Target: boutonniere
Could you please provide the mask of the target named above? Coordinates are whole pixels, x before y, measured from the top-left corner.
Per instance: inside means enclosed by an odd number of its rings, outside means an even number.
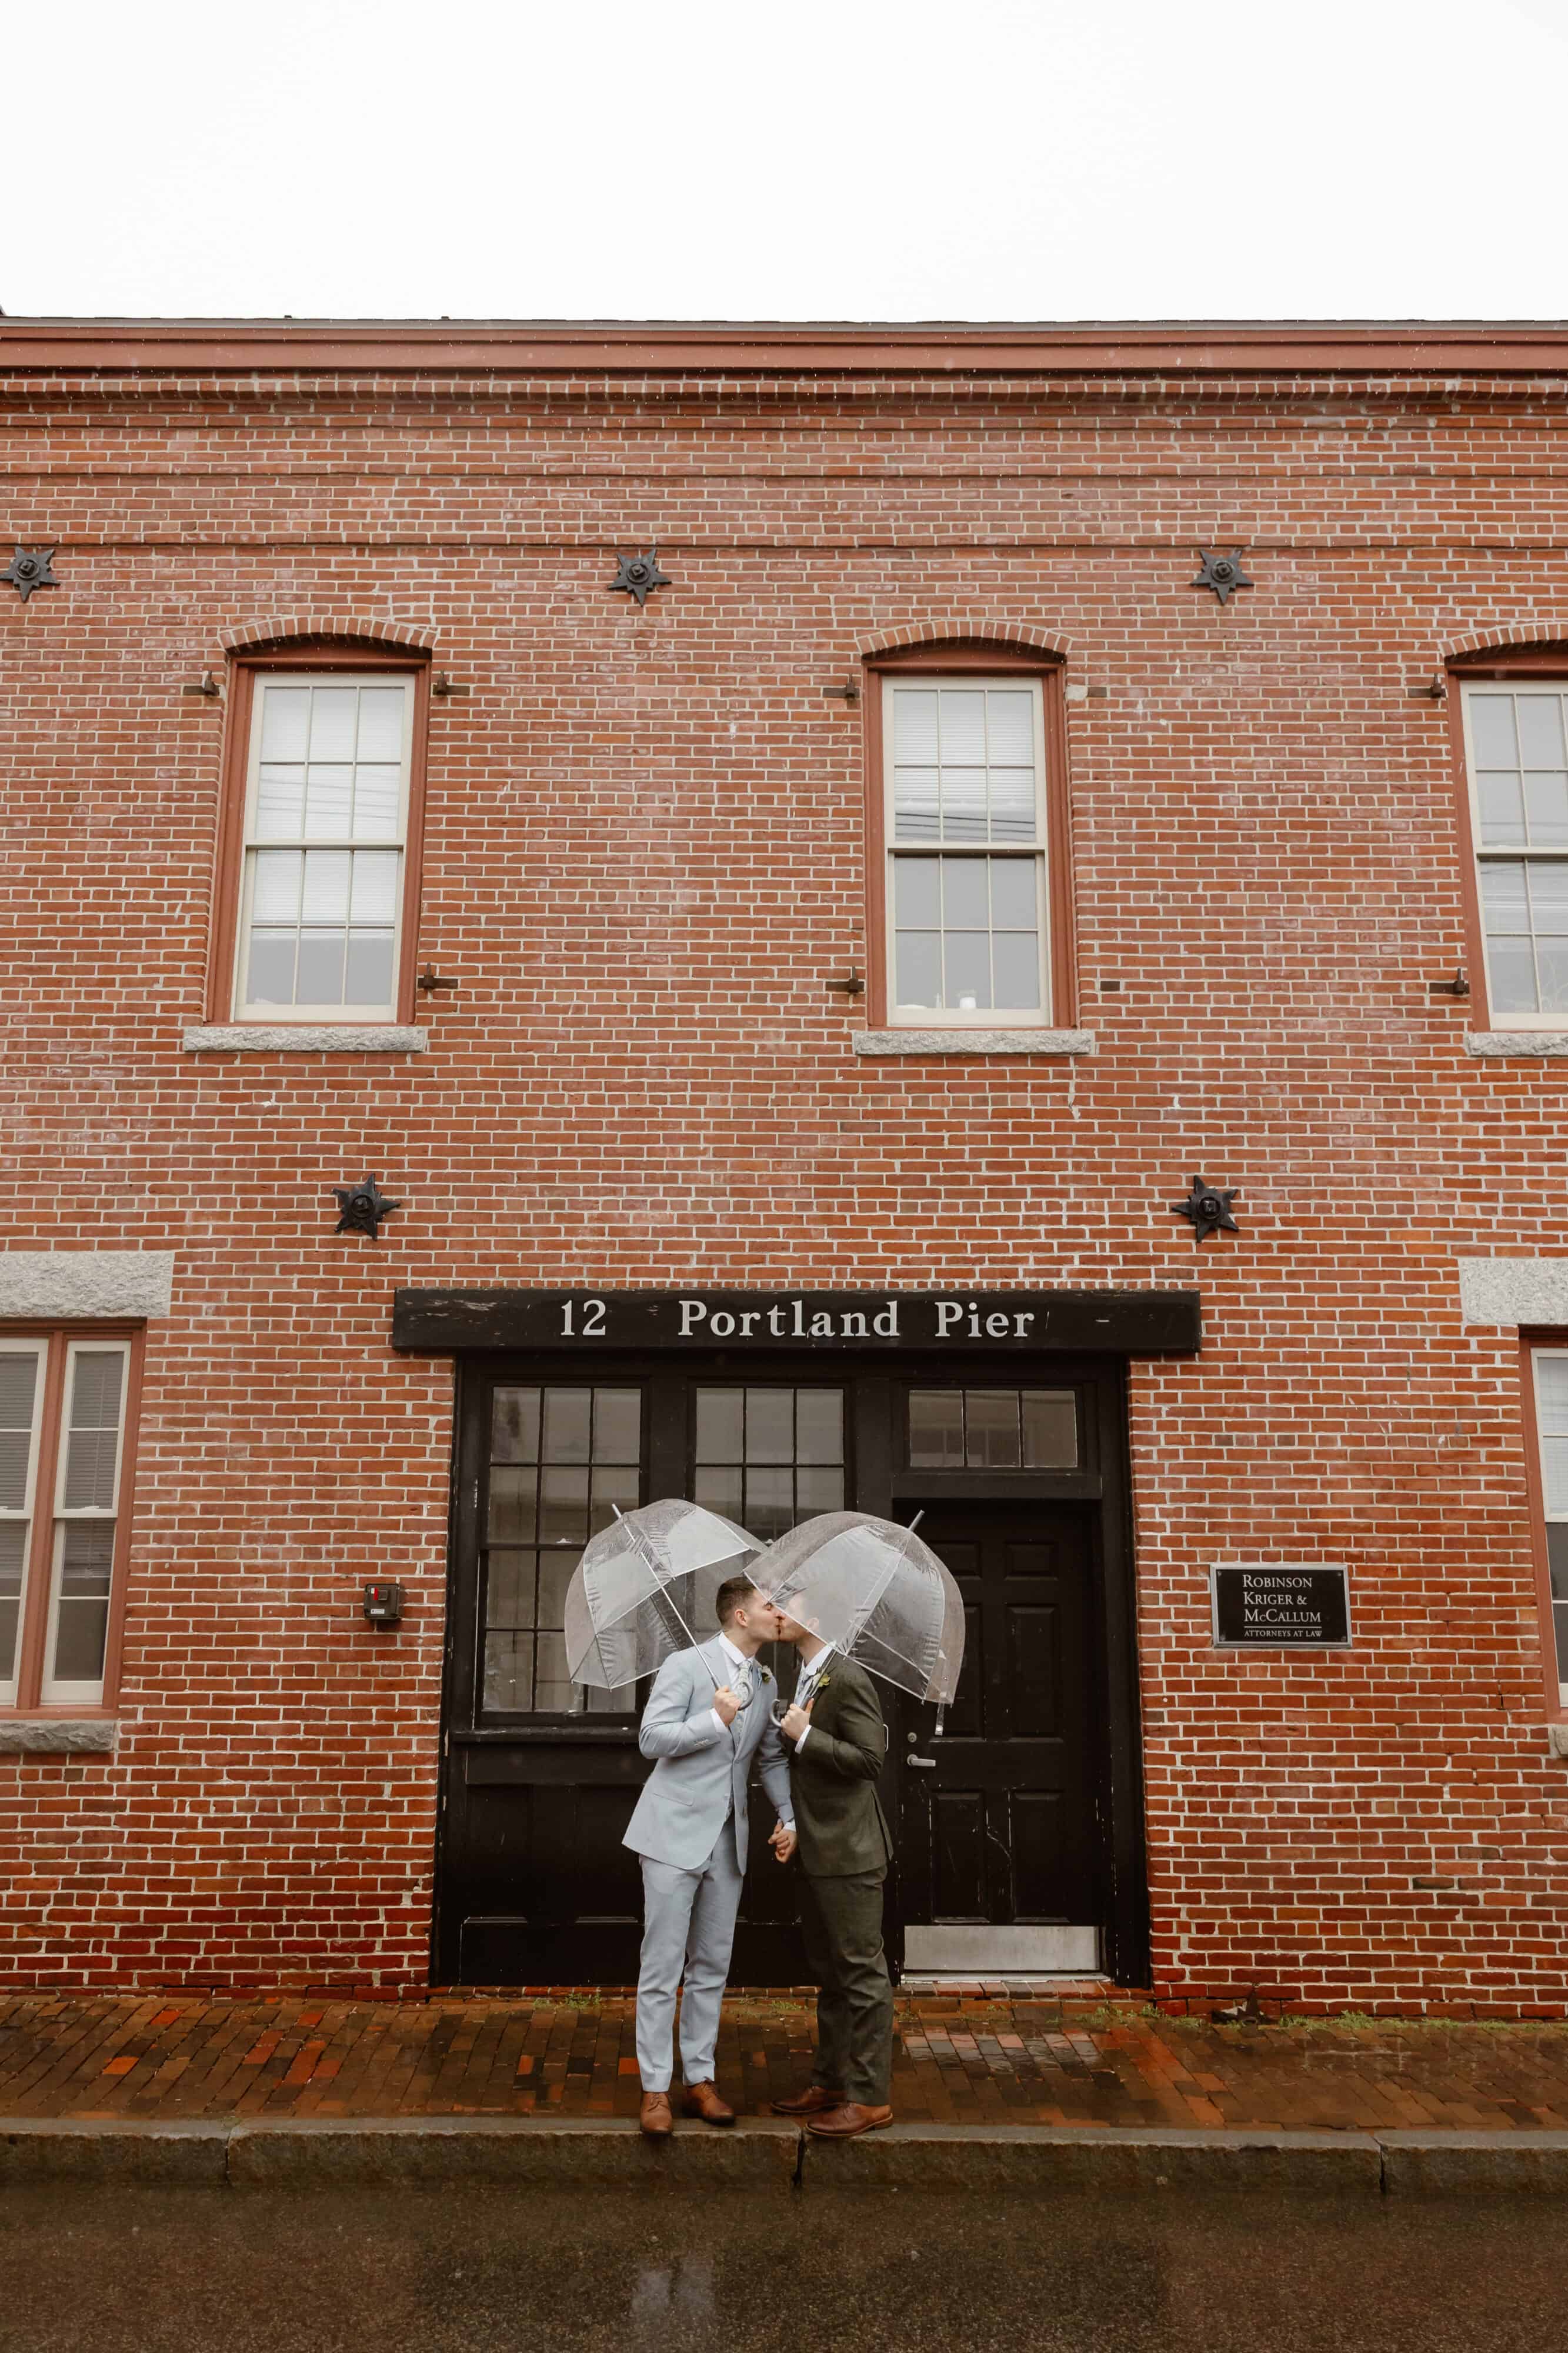
[[[818,1681],[815,1688],[814,1696],[827,1688],[832,1679],[830,1674],[824,1674]]]

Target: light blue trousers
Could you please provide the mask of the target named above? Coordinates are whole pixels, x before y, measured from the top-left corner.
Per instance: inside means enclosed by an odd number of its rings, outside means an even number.
[[[733,1815],[727,1820],[712,1854],[702,1868],[689,1871],[642,1857],[645,1915],[636,2010],[637,2052],[643,2091],[669,2091],[673,2072],[673,2026],[678,1989],[681,1989],[680,2041],[682,2076],[687,2084],[713,2081],[717,2036],[743,1877],[736,1858]]]

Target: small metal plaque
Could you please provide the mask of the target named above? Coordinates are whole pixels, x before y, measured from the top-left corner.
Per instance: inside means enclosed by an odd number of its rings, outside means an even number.
[[[1210,1567],[1213,1641],[1215,1647],[1346,1647],[1352,1642],[1347,1567],[1318,1564],[1261,1562]]]

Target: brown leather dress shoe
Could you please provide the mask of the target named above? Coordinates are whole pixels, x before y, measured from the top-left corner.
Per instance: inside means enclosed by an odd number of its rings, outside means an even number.
[[[643,2094],[638,2119],[642,2132],[651,2137],[669,2137],[673,2129],[673,2116],[668,2094],[663,2091]]]
[[[711,2081],[687,2085],[682,2105],[686,2113],[714,2126],[730,2126],[735,2123],[735,2112],[719,2096]]]
[[[890,2105],[870,2106],[854,2103],[847,2103],[832,2110],[807,2118],[805,2129],[815,2136],[824,2137],[849,2137],[890,2125],[894,2119]]]
[[[771,2103],[773,2113],[790,2116],[805,2116],[837,2108],[845,2105],[845,2096],[840,2091],[830,2091],[816,2085],[812,2085],[798,2094]]]

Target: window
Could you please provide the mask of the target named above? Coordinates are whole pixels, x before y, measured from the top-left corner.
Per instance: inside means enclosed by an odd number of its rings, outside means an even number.
[[[609,1524],[616,1508],[630,1512],[641,1502],[641,1392],[638,1388],[511,1386],[497,1387],[492,1398],[486,1551],[483,1565],[483,1709],[486,1714],[625,1713],[634,1705],[634,1694],[574,1685],[567,1676],[563,1616],[566,1589],[590,1535]]]
[[[97,1705],[103,1702],[116,1566],[122,1548],[125,1430],[132,1351],[129,1338],[89,1338],[63,1334],[0,1337],[0,1705]]]
[[[1568,1351],[1537,1350],[1534,1354],[1537,1423],[1546,1531],[1552,1619],[1560,1702],[1568,1708]]]
[[[693,1499],[737,1521],[763,1543],[772,1542],[805,1518],[845,1507],[844,1397],[837,1388],[700,1387],[696,1390]]]
[[[989,1027],[1045,1024],[1051,1018],[1044,696],[1038,678],[921,675],[883,678],[882,728],[889,1017],[894,1024]]]
[[[998,1470],[1076,1469],[1079,1460],[1076,1394],[1072,1391],[914,1388],[909,1398],[909,1461],[911,1468]]]
[[[261,669],[250,672],[230,1004],[233,1019],[269,1024],[384,1022],[398,1018],[405,931],[409,923],[412,789],[418,682],[412,674],[368,665],[358,672]]]
[[[1463,723],[1490,1016],[1521,1026],[1561,1026],[1568,1021],[1568,744],[1564,725],[1568,686],[1543,680],[1541,683],[1466,682],[1462,688]]]

